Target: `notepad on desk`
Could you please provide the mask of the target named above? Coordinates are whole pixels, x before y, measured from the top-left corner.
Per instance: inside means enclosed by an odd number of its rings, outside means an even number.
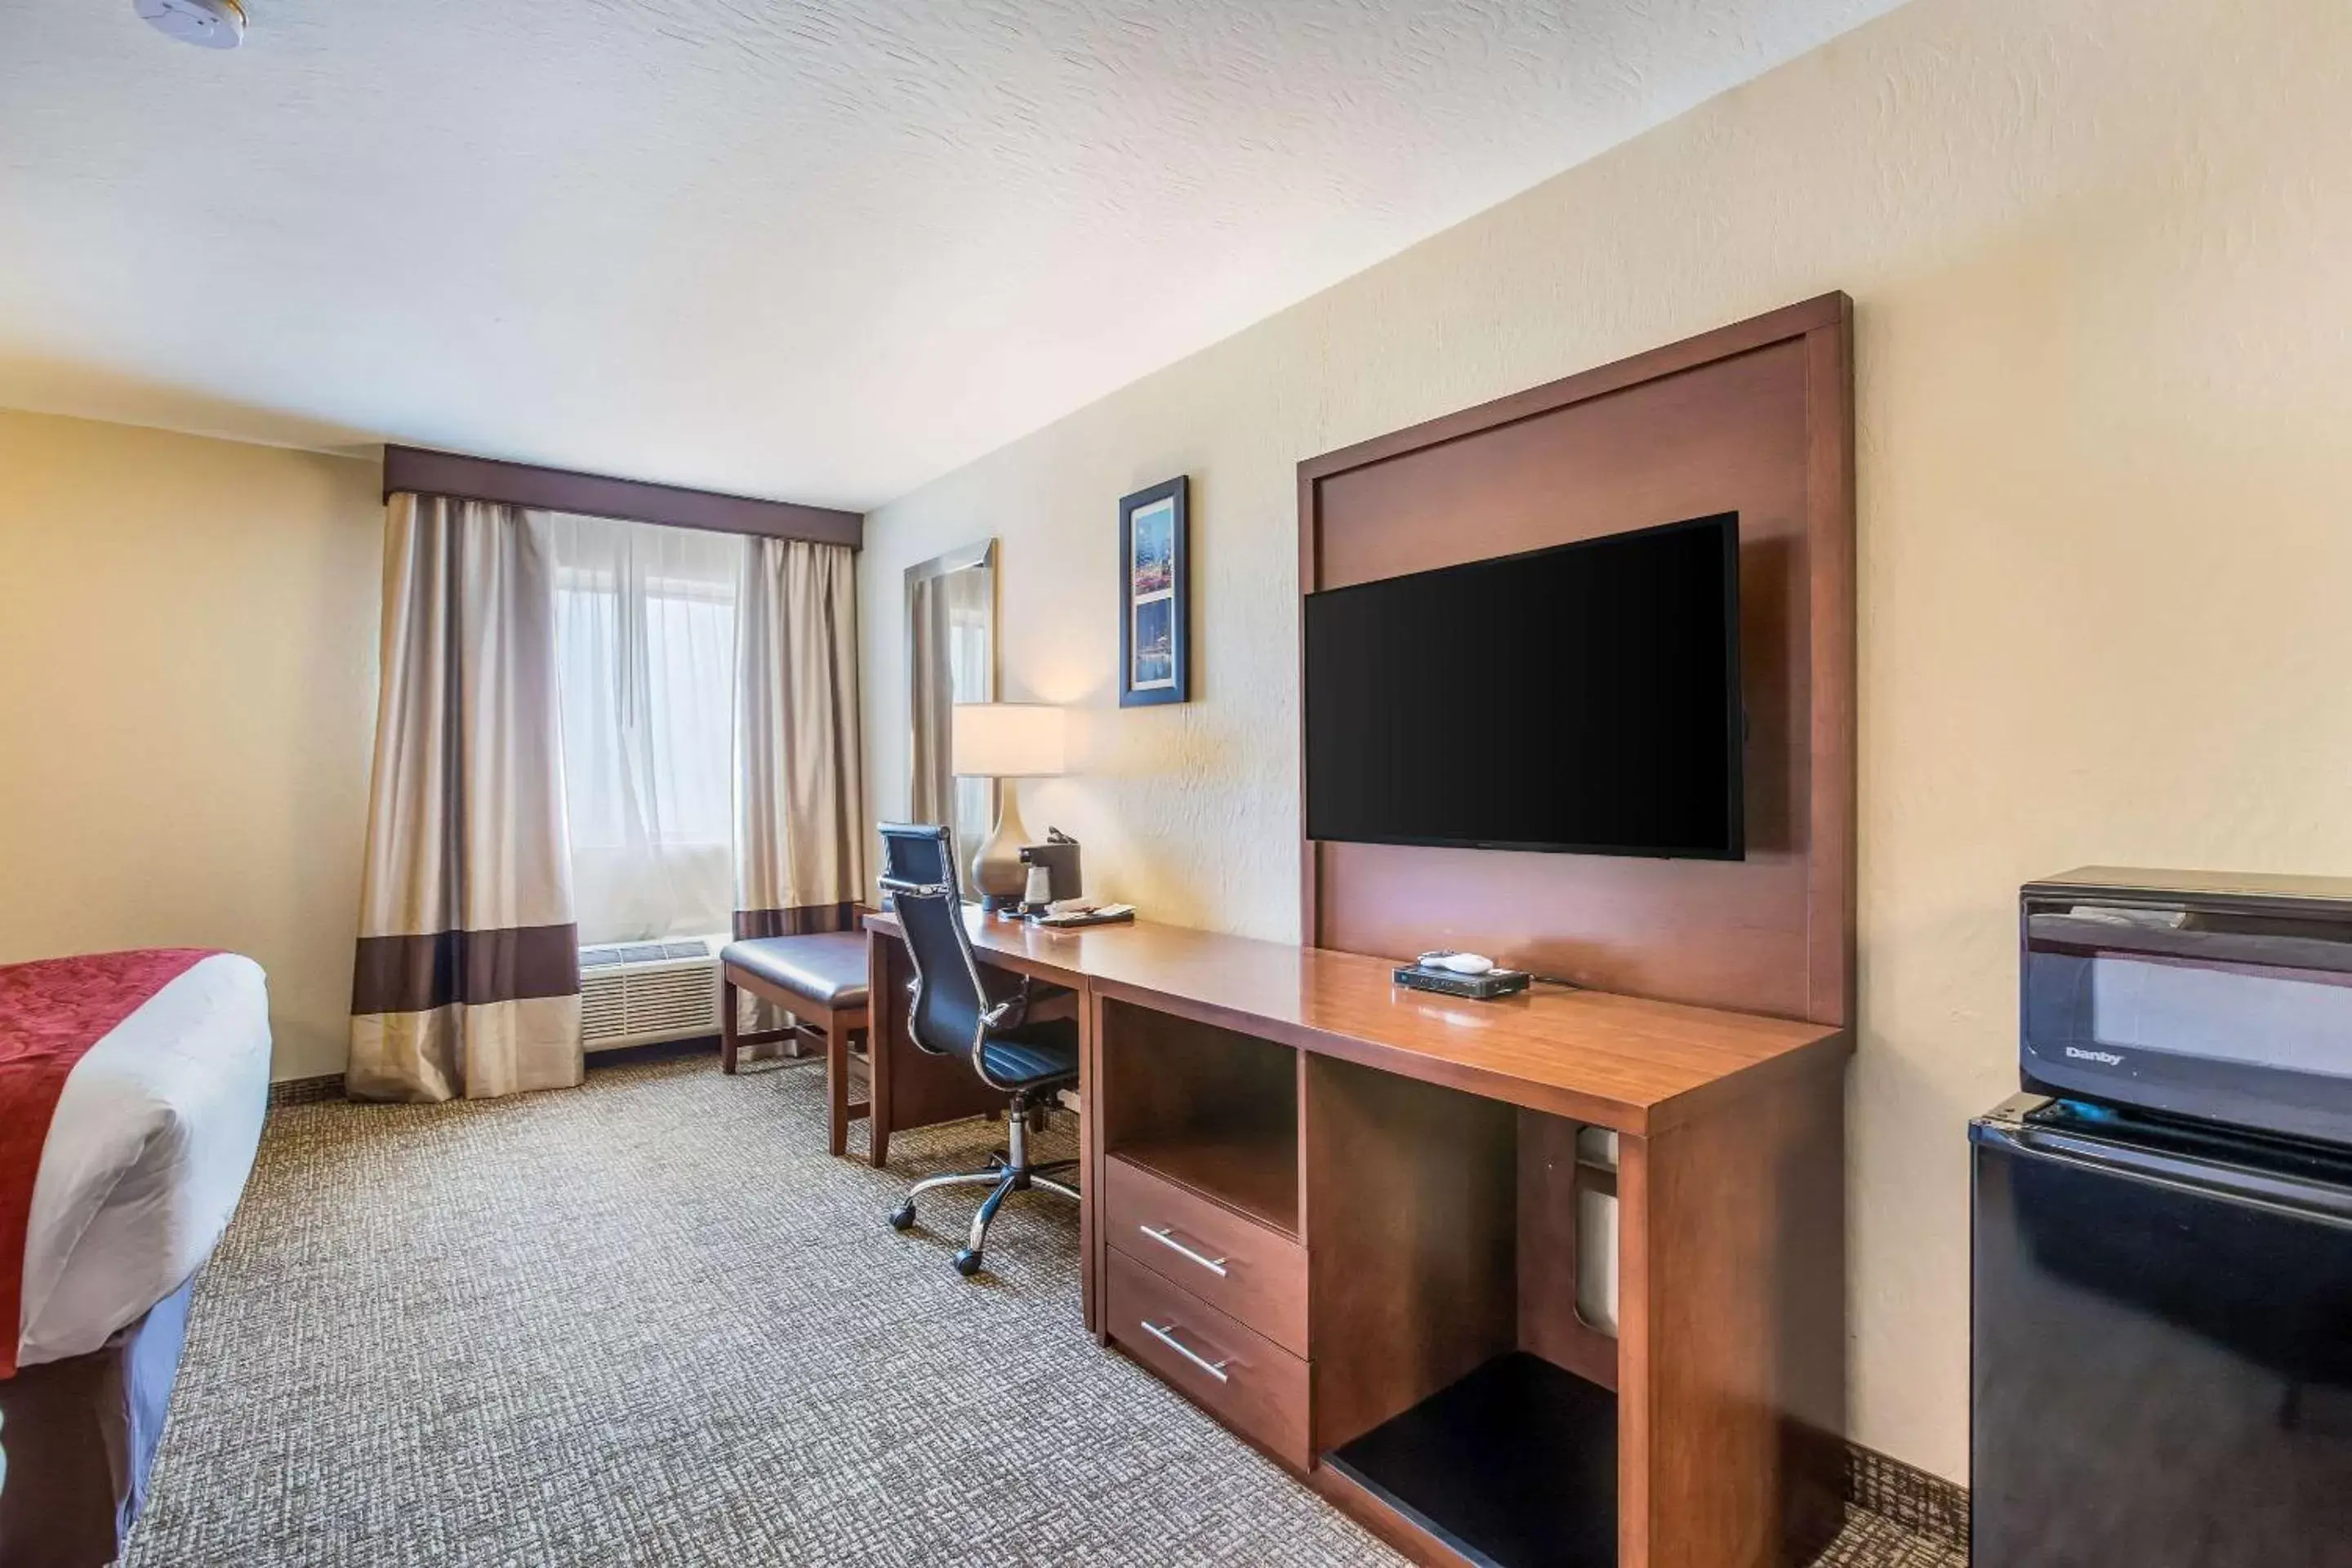
[[[1067,929],[1131,921],[1136,918],[1132,906],[1119,903],[1096,903],[1085,900],[1064,900],[1048,906],[1045,910],[1028,915],[1027,920],[1033,924],[1051,929]]]

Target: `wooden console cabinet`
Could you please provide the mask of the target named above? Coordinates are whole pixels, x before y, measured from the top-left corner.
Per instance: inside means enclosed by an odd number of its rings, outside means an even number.
[[[1486,1004],[1397,989],[1385,961],[1143,923],[1058,936],[971,914],[979,956],[1076,989],[1081,1002],[1087,1324],[1420,1563],[1729,1568],[1803,1563],[1835,1533],[1842,1510],[1844,1317],[1843,1069],[1851,1047],[1843,1029],[1553,986]],[[1619,1201],[1618,1332],[1590,1326],[1577,1312],[1578,1191],[1600,1178]],[[1614,1176],[1579,1164],[1580,1128],[1617,1133]],[[878,986],[904,962],[893,921],[870,917]],[[877,1074],[901,1059],[887,1035],[875,1045]]]
[[[1842,1514],[1844,1323],[1843,1068],[1850,1047],[1842,1029],[1548,986],[1499,1003],[1456,1001],[1394,988],[1382,960],[1141,927],[1103,950],[1087,984],[1088,1152],[1101,1332],[1420,1562],[1714,1567],[1807,1562],[1836,1531]],[[1577,1310],[1579,1128],[1617,1133],[1618,1333],[1588,1325]]]

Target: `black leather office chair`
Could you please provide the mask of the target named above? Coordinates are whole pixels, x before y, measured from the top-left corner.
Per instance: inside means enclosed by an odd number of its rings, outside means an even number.
[[[992,995],[966,930],[950,829],[935,826],[883,825],[884,872],[880,884],[900,922],[916,977],[910,984],[909,1031],[917,1046],[929,1053],[964,1058],[983,1082],[1008,1095],[1009,1150],[982,1171],[934,1176],[917,1182],[888,1221],[903,1231],[915,1222],[915,1199],[927,1191],[950,1186],[984,1185],[992,1188],[972,1219],[966,1248],[955,1254],[954,1267],[966,1277],[980,1270],[988,1226],[1010,1194],[1036,1188],[1076,1200],[1078,1188],[1058,1177],[1076,1165],[1076,1160],[1032,1166],[1027,1147],[1030,1109],[1078,1078],[1079,1028],[1074,1020],[1025,1021],[1029,990],[1025,979],[1008,994]]]

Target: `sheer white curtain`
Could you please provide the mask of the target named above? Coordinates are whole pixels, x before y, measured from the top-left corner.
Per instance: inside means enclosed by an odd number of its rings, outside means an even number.
[[[733,535],[560,514],[553,517],[557,567],[557,636],[564,771],[576,910],[583,943],[728,932],[734,905],[732,757],[741,541]]]

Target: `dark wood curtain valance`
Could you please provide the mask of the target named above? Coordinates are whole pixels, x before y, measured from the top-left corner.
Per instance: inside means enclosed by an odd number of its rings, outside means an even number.
[[[384,449],[383,488],[386,497],[397,491],[496,501],[537,509],[712,531],[862,546],[863,514],[785,501],[772,501],[390,444]]]

